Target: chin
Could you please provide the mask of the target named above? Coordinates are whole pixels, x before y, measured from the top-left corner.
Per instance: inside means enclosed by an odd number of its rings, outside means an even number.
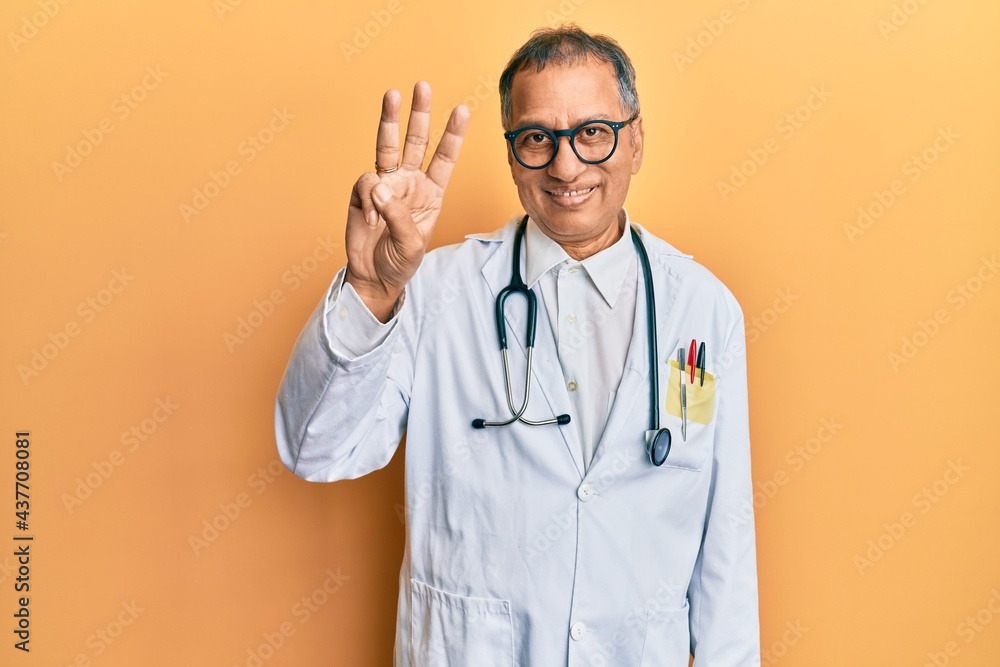
[[[582,230],[594,225],[596,218],[601,216],[602,210],[600,206],[590,205],[568,208],[548,204],[539,209],[544,215],[544,219],[548,222],[550,227],[555,227],[562,231]]]

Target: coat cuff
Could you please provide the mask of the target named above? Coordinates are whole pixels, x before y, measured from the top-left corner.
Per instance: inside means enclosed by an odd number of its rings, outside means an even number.
[[[344,279],[346,271],[342,269],[332,283],[327,295],[324,315],[328,337],[328,343],[333,350],[350,360],[356,359],[372,351],[382,344],[396,325],[399,312],[405,299],[405,288],[394,306],[390,320],[385,323],[380,322],[371,312],[350,283],[346,283]]]

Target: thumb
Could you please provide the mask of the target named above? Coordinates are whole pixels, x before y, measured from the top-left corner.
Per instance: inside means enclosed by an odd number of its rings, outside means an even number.
[[[379,183],[372,189],[372,200],[381,216],[385,219],[391,235],[397,239],[402,240],[410,238],[415,232],[416,228],[408,208],[402,201],[395,197],[393,191],[384,183]]]

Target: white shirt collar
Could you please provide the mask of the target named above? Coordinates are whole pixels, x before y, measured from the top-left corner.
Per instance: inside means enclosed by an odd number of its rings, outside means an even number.
[[[613,307],[625,281],[634,251],[630,230],[630,220],[627,210],[623,208],[625,215],[625,224],[622,235],[614,244],[579,262],[572,259],[558,243],[545,234],[533,219],[529,218],[525,235],[526,247],[526,282],[530,288],[548,271],[564,262],[577,263],[583,266],[589,276],[609,306]]]

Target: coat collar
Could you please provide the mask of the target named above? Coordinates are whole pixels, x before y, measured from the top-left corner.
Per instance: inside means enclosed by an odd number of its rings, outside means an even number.
[[[511,255],[515,230],[523,215],[518,215],[510,218],[503,227],[491,232],[467,234],[465,238],[495,245],[496,249],[485,262],[481,270],[494,298],[510,281],[512,260]],[[649,256],[655,280],[657,272],[664,268],[670,256],[692,259],[692,254],[684,253],[667,242],[655,236],[638,223],[630,221],[631,225],[638,231]],[[526,275],[525,262],[522,251],[521,265],[522,275]],[[657,295],[657,308],[661,309],[662,296]]]
[[[573,260],[557,242],[545,234],[533,219],[529,218],[525,235],[526,245],[526,282],[531,288],[548,271],[564,262],[581,265],[608,305],[614,307],[629,269],[634,250],[629,229],[630,220],[625,209],[625,222],[620,237],[615,243],[601,251],[579,262]]]

